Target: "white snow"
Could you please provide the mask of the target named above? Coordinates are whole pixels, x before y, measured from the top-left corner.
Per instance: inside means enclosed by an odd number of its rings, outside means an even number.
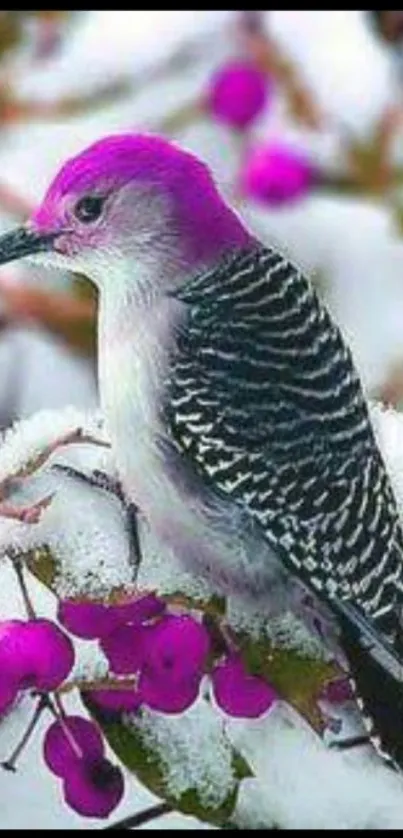
[[[105,442],[105,434],[102,428],[102,421],[98,414],[87,415],[73,407],[67,407],[61,411],[43,410],[15,424],[4,432],[0,449],[0,483],[5,479],[17,474],[22,469],[37,458],[48,446],[52,446],[70,434],[79,431],[91,435],[101,442]]]
[[[348,756],[329,750],[306,728],[294,725],[290,711],[280,704],[266,718],[247,725],[232,720],[226,727],[232,741],[246,757],[257,775],[257,779],[246,779],[241,788],[237,810],[239,821],[244,827],[257,828],[273,824],[285,829],[398,829],[403,825],[403,779],[373,760],[365,752]]]
[[[201,695],[196,703],[189,709],[179,716],[170,716],[147,710],[139,721],[133,720],[134,727],[139,733],[145,745],[152,748],[152,752],[158,755],[162,765],[168,794],[178,799],[186,792],[192,790],[196,791],[201,804],[207,807],[220,807],[235,788],[231,746],[225,735],[223,722],[208,701]]]

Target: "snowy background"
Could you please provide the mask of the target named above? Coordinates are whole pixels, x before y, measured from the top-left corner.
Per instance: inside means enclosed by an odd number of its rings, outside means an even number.
[[[66,158],[100,136],[117,130],[156,129],[175,109],[197,98],[213,67],[231,53],[234,12],[128,12],[97,11],[81,13],[59,55],[26,72],[27,55],[10,58],[7,72],[12,74],[22,95],[45,99],[91,87],[124,71],[137,81],[136,89],[122,101],[88,115],[45,123],[37,121],[18,126],[2,125],[0,140],[0,179],[34,203],[39,201],[52,175]],[[327,300],[349,341],[369,393],[381,385],[391,365],[403,360],[403,241],[398,237],[388,205],[356,197],[314,194],[293,207],[275,211],[244,204],[238,208],[262,239],[285,249],[309,271],[325,272]],[[279,42],[289,51],[329,118],[328,130],[322,136],[296,128],[285,117],[281,99],[260,121],[257,131],[262,136],[285,136],[309,150],[311,154],[337,168],[342,150],[340,137],[346,128],[359,138],[366,135],[386,107],[399,96],[394,55],[375,40],[359,11],[278,12],[270,12],[270,25]],[[97,397],[91,362],[68,353],[56,340],[31,327],[22,327],[0,335],[0,413],[9,411],[10,417],[28,416],[40,408],[55,408],[71,403],[83,409],[96,407]],[[40,756],[40,730],[23,760],[18,776],[0,775],[0,807],[3,828],[62,829],[99,828],[99,822],[84,821],[61,804],[58,785],[43,765]],[[203,120],[176,136],[210,163],[223,189],[230,195],[237,163],[238,147],[230,132]],[[22,605],[8,565],[0,566],[0,618],[15,617]],[[149,792],[129,778],[124,801],[111,818],[112,822],[153,802]],[[0,729],[0,754],[3,759],[10,740],[17,738],[27,718],[27,705],[22,702]],[[176,70],[168,67],[160,79],[153,72],[186,45],[192,50],[186,66]],[[194,820],[171,814],[158,821],[158,828],[196,828]],[[24,267],[5,268],[14,281],[42,282],[44,277]],[[35,583],[35,597],[40,613],[52,613],[53,599]],[[68,282],[68,276],[48,275],[49,286],[60,287]],[[4,230],[16,222],[4,214],[0,222]],[[316,765],[311,782],[319,781]]]

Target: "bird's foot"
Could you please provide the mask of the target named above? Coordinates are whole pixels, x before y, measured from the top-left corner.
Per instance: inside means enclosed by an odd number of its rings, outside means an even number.
[[[75,479],[86,485],[99,490],[104,491],[116,497],[122,506],[125,520],[125,529],[128,535],[131,563],[137,572],[141,562],[141,551],[137,524],[138,507],[126,497],[121,482],[99,469],[94,469],[90,474],[82,472],[70,465],[62,464],[53,464],[53,469],[63,473],[70,478]]]
[[[372,743],[371,737],[368,735],[359,735],[341,740],[336,740],[329,743],[328,747],[331,749],[338,750],[342,751],[347,750],[365,745],[371,745]]]
[[[95,469],[89,474],[81,471],[70,465],[55,463],[51,469],[62,472],[67,476],[77,480],[91,487],[105,491],[117,497],[120,502],[126,505],[127,501],[120,481],[112,477],[105,472]]]

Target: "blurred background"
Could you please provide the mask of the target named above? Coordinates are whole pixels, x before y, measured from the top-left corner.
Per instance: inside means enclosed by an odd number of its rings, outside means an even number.
[[[0,233],[22,222],[41,199],[51,178],[65,159],[105,134],[122,131],[149,131],[162,133],[194,151],[210,165],[220,187],[264,244],[279,247],[308,272],[349,341],[368,396],[403,409],[403,12],[389,11],[127,11],[0,11]],[[42,408],[57,408],[69,404],[90,409],[97,405],[96,366],[96,296],[86,277],[34,270],[22,263],[6,267],[0,271],[0,429]],[[99,828],[97,822],[85,824],[48,791],[48,779],[33,759],[25,764],[25,781],[3,789],[2,812],[9,829],[24,826],[23,820],[47,828]],[[137,783],[125,800],[123,815],[147,804],[149,798]],[[158,827],[194,828],[195,821],[173,815],[159,820]],[[3,576],[1,610],[12,614],[11,585]]]
[[[403,395],[403,12],[391,11],[184,11],[178,12],[48,11],[0,11],[0,228],[5,231],[28,216],[62,161],[99,137],[111,132],[137,130],[164,133],[197,153],[210,165],[220,186],[264,243],[281,247],[309,273],[349,341],[368,395],[402,407]],[[84,277],[36,271],[22,264],[0,271],[0,428],[43,407],[58,407],[68,403],[87,408],[97,404],[95,347],[95,293]]]

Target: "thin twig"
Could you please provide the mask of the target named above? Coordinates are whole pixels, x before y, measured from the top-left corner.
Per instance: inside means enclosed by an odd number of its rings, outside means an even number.
[[[9,492],[18,482],[31,476],[41,468],[59,448],[73,444],[91,444],[106,448],[110,448],[110,443],[85,432],[80,427],[74,430],[69,432],[50,443],[37,455],[32,458],[16,471],[5,478],[0,482],[0,500],[6,498]]]
[[[73,752],[78,759],[83,759],[83,751],[73,734],[68,725],[68,718],[60,696],[56,691],[53,694],[54,703],[56,710],[56,716],[67,740],[68,741]]]
[[[12,565],[16,574],[21,593],[26,611],[28,619],[32,620],[36,619],[36,613],[31,600],[26,583],[20,559],[13,557],[12,560]]]
[[[116,680],[116,678],[104,678],[91,681],[87,679],[76,678],[71,680],[65,681],[57,690],[57,695],[61,696],[76,689],[86,692],[100,690],[114,690],[118,691],[127,690],[132,690],[136,688],[138,683],[138,676],[127,676],[121,680]]]
[[[141,811],[135,814],[104,828],[105,829],[134,829],[140,826],[164,815],[172,812],[175,810],[169,803],[165,802]]]

